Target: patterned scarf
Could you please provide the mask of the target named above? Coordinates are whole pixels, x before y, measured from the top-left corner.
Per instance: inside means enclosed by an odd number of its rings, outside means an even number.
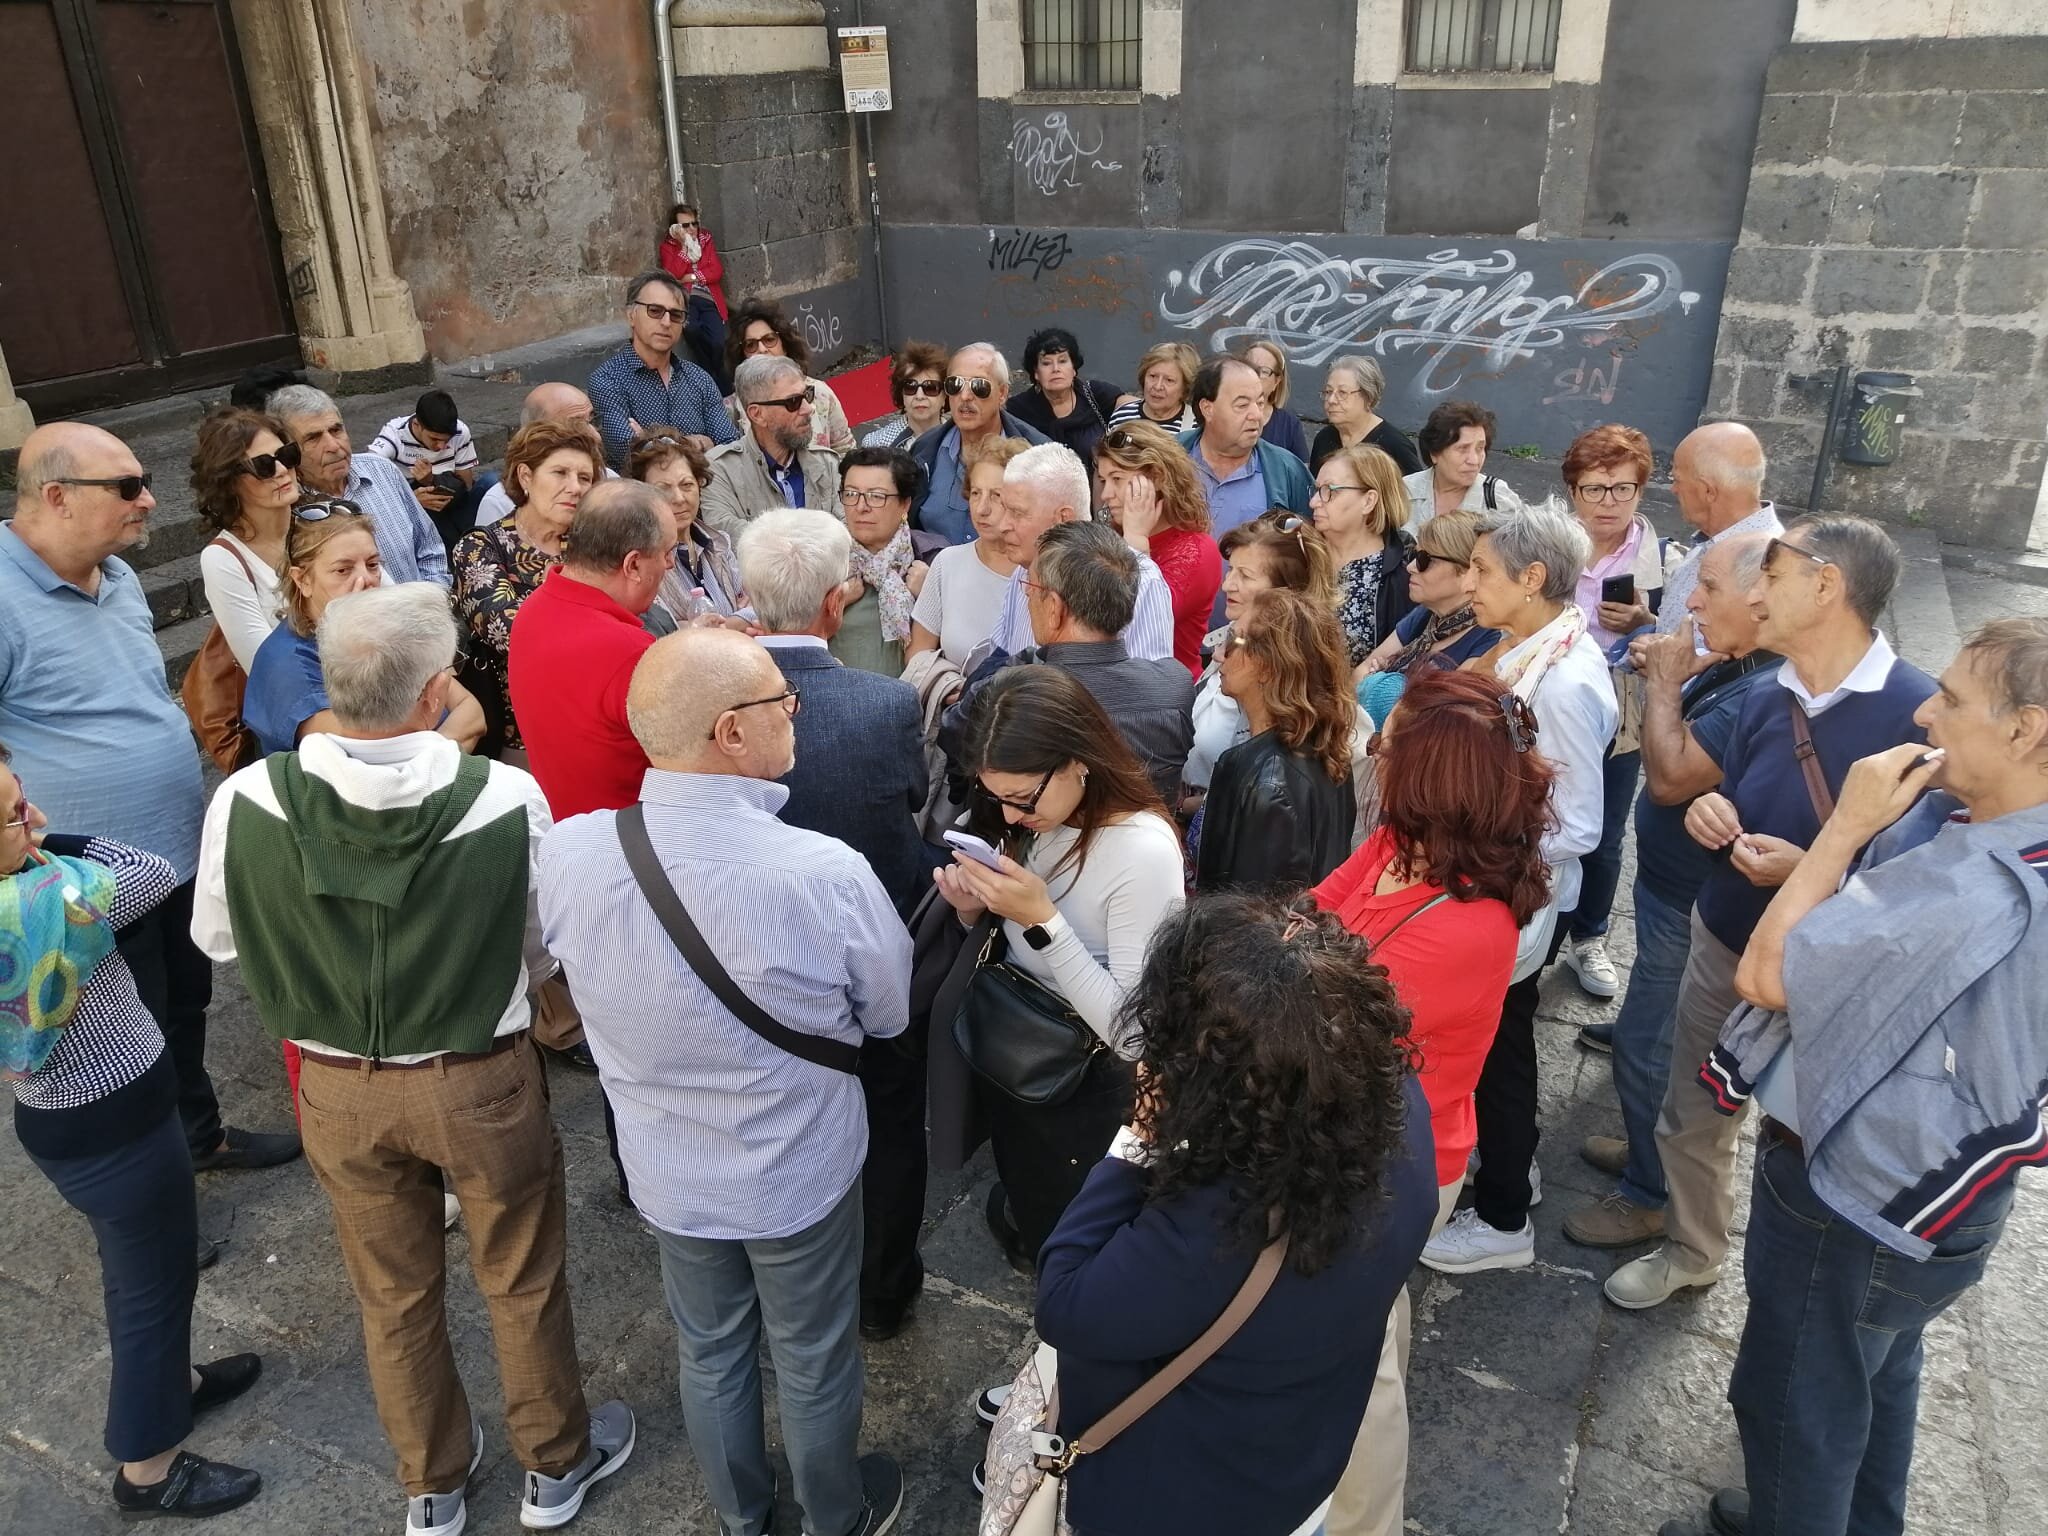
[[[84,984],[115,944],[108,919],[115,893],[115,875],[104,866],[89,860],[37,853],[20,871],[0,881],[0,1076],[22,1078],[41,1068],[74,1015]]]
[[[1576,604],[1566,603],[1558,614],[1534,634],[1516,645],[1500,659],[1495,668],[1497,678],[1526,703],[1532,701],[1547,671],[1587,630],[1586,616]]]
[[[908,526],[905,522],[881,551],[872,553],[856,542],[852,547],[849,572],[877,594],[880,610],[882,635],[885,641],[901,643],[910,635],[913,600],[904,578],[913,561],[913,551]]]
[[[1443,615],[1431,614],[1415,639],[1387,663],[1382,671],[1405,674],[1429,657],[1439,643],[1462,633],[1475,623],[1475,614],[1468,604],[1453,613]]]

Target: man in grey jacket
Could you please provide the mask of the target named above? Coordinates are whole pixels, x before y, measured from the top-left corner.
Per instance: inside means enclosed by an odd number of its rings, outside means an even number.
[[[1749,1310],[1729,1389],[1743,1448],[1749,1494],[1722,1489],[1708,1514],[1713,1530],[1814,1531],[1902,1530],[1926,1327],[1981,1278],[2012,1202],[2018,1169],[2048,1162],[2042,1099],[2048,1076],[2048,1028],[2039,1002],[2048,985],[2048,618],[1995,620],[1973,635],[1916,715],[1932,750],[1908,743],[1860,760],[1849,773],[1831,817],[1758,922],[1736,974],[1744,1000],[1699,1078],[1729,1114],[1753,1094],[1762,1110],[1745,1260]],[[1696,1536],[1698,1526],[1672,1520],[1660,1536]]]
[[[798,364],[784,356],[761,355],[743,360],[734,376],[735,397],[744,413],[746,429],[737,440],[717,446],[708,455],[712,478],[702,491],[702,515],[707,523],[736,540],[755,516],[777,507],[835,508],[839,474],[837,459],[829,452],[811,447],[813,392]]]

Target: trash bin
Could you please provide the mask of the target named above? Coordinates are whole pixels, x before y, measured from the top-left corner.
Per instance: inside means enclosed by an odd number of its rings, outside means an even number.
[[[1912,374],[1870,371],[1856,374],[1840,454],[1845,463],[1884,467],[1896,461],[1907,420],[1907,401],[1922,396]]]

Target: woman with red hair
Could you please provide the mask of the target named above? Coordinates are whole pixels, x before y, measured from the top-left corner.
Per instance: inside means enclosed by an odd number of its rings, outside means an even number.
[[[1528,706],[1489,673],[1427,670],[1412,680],[1374,743],[1381,823],[1349,859],[1309,894],[1368,944],[1411,1016],[1408,1040],[1419,1057],[1418,1077],[1430,1107],[1439,1191],[1436,1229],[1450,1218],[1476,1138],[1473,1092],[1490,1049],[1514,966],[1519,928],[1549,901],[1549,876],[1538,846],[1548,823],[1552,769],[1535,749],[1536,722]],[[1406,1288],[1396,1300],[1363,1424],[1328,1517],[1329,1536],[1400,1530],[1407,1449],[1404,1381],[1410,1335]]]

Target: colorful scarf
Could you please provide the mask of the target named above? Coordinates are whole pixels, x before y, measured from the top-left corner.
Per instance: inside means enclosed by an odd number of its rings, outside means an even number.
[[[1440,642],[1464,632],[1476,622],[1473,609],[1467,605],[1452,613],[1444,615],[1431,614],[1416,638],[1387,663],[1381,671],[1406,674],[1429,657]]]
[[[913,550],[907,523],[900,527],[886,546],[880,552],[870,552],[856,542],[851,551],[850,572],[876,593],[880,608],[881,632],[885,641],[901,643],[910,635],[913,599],[904,577],[913,562]]]
[[[1526,702],[1531,702],[1549,668],[1568,651],[1587,630],[1587,617],[1576,604],[1566,603],[1556,616],[1535,633],[1509,650],[1495,666],[1496,678]]]
[[[103,865],[84,859],[38,854],[22,869],[0,881],[0,1076],[23,1078],[42,1067],[75,1013],[83,988],[97,965],[115,947],[109,917],[115,892],[115,876]]]

